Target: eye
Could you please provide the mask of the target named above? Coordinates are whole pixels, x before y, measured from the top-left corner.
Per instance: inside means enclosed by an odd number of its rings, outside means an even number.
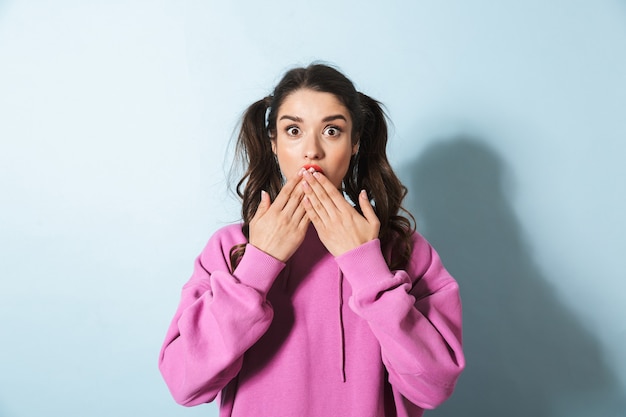
[[[288,128],[287,126],[286,133],[290,136],[297,136],[300,134],[300,130],[299,127],[295,126],[289,126]]]
[[[341,129],[337,126],[329,126],[324,129],[324,133],[325,135],[333,137],[338,136],[341,134]]]

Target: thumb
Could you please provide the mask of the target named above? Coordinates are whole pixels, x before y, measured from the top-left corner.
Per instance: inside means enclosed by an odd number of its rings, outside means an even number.
[[[255,214],[255,217],[262,216],[268,210],[271,205],[271,203],[269,195],[266,191],[262,190],[261,193],[261,197],[259,205]]]
[[[369,223],[378,222],[379,220],[375,213],[374,209],[369,200],[367,194],[365,190],[361,190],[359,194],[359,205],[364,216]]]

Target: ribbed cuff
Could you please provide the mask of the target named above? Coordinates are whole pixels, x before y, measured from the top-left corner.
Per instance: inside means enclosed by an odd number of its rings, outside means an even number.
[[[240,282],[257,290],[263,294],[267,294],[276,278],[286,264],[260,250],[251,244],[246,244],[245,252],[240,261],[233,274]]]
[[[337,257],[336,260],[342,272],[353,288],[353,293],[357,293],[362,289],[393,276],[389,269],[383,256],[380,244],[380,240],[375,239],[360,246]]]

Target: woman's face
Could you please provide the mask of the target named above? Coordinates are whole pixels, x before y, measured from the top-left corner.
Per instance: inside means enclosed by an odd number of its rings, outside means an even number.
[[[348,109],[331,93],[319,92],[308,89],[299,89],[287,96],[277,111],[276,132],[272,140],[272,149],[278,159],[280,168],[285,178],[289,179],[298,174],[301,168],[314,169],[323,173],[337,188],[341,188],[342,181],[347,172],[351,157],[358,149],[358,143],[352,143],[352,122]]]

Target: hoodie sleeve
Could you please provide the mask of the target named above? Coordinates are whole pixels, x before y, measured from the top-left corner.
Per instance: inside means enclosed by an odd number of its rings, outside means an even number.
[[[211,401],[238,373],[241,368],[243,353],[266,332],[273,318],[273,311],[266,299],[266,295],[277,276],[284,267],[283,263],[248,244],[239,264],[233,273],[229,273],[228,256],[230,248],[214,237],[196,260],[191,278],[183,287],[180,302],[166,335],[159,357],[159,369],[175,401],[187,407]]]
[[[451,395],[457,380],[465,365],[465,361],[462,349],[462,312],[458,284],[444,268],[438,255],[426,240],[416,232],[413,238],[413,252],[406,271],[390,271],[383,256],[379,240],[373,240],[338,257],[337,261],[345,277],[352,286],[352,295],[348,303],[354,312],[367,321],[381,347],[382,358],[395,394],[422,408],[434,408],[442,403]]]

